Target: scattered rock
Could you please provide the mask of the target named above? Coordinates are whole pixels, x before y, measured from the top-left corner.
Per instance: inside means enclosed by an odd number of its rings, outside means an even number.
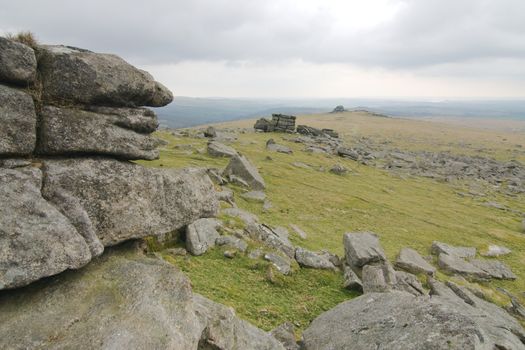
[[[332,262],[323,256],[305,249],[301,247],[297,247],[295,250],[295,258],[299,265],[302,267],[321,269],[335,270],[336,268]]]
[[[265,212],[268,212],[273,206],[271,202],[267,199],[266,199],[263,204],[263,208],[261,209]]]
[[[231,259],[235,258],[237,251],[235,250],[226,250],[225,252],[224,250],[223,256],[227,258]]]
[[[266,143],[266,148],[267,150],[276,152],[288,154],[292,154],[293,152],[289,147],[275,143],[276,142],[272,139],[269,139]]]
[[[38,67],[43,89],[42,98],[45,104],[80,105],[95,105],[127,107],[146,106],[159,107],[169,104],[173,99],[172,93],[160,83],[156,82],[150,74],[129,64],[116,55],[95,53],[86,50],[63,46],[39,46],[38,51],[39,60]]]
[[[286,350],[299,350],[300,348],[295,339],[294,325],[290,322],[286,322],[275,328],[270,332],[273,336],[275,338],[283,345]]]
[[[360,155],[355,150],[348,148],[341,147],[337,149],[337,154],[342,157],[347,158],[348,158],[355,161],[359,160]]]
[[[226,246],[237,249],[238,250],[242,252],[246,251],[248,247],[247,243],[243,240],[232,236],[221,236],[216,239],[215,244],[219,246]]]
[[[346,175],[348,173],[348,169],[345,167],[339,164],[335,164],[330,170],[331,173],[342,176]]]
[[[174,256],[186,256],[187,254],[187,250],[184,248],[179,247],[177,248],[172,248],[166,249],[166,253],[167,253]]]
[[[216,241],[220,235],[217,229],[221,224],[219,220],[211,218],[203,218],[195,221],[186,227],[186,249],[193,255],[202,255],[210,248],[214,246]]]
[[[227,181],[226,179],[222,177],[221,172],[219,169],[215,168],[207,168],[206,171],[208,175],[213,182],[218,185],[224,185],[228,182]]]
[[[232,184],[239,186],[246,187],[250,187],[250,186],[247,181],[246,181],[238,176],[234,175],[229,175],[228,177],[228,181]]]
[[[210,126],[204,131],[204,136],[209,138],[213,138],[217,136],[217,133],[214,127]]]
[[[343,287],[349,290],[354,290],[362,293],[363,291],[363,285],[361,280],[357,275],[352,269],[347,263],[343,264]]]
[[[290,259],[277,254],[271,253],[267,253],[265,254],[264,255],[264,259],[272,263],[279,272],[284,275],[288,275],[290,273],[291,269],[291,263]]]
[[[255,190],[265,190],[265,183],[263,179],[257,170],[249,161],[246,157],[240,155],[232,158],[222,174],[227,177],[231,175],[234,175],[239,177],[248,183],[251,188]]]
[[[259,202],[264,202],[266,199],[266,194],[262,191],[252,191],[248,192],[241,194],[241,197],[248,200]]]
[[[487,252],[481,253],[481,255],[489,257],[496,257],[510,254],[512,251],[508,248],[496,245],[489,245]]]
[[[277,229],[272,229],[268,226],[263,224],[251,224],[246,227],[246,231],[249,236],[253,239],[257,240],[261,242],[265,245],[269,247],[274,249],[279,250],[285,254],[291,259],[293,259],[295,255],[295,249],[291,243],[288,239],[287,235],[285,235]]]
[[[469,262],[479,269],[489,274],[493,278],[498,279],[502,279],[515,280],[516,276],[507,265],[500,261],[496,260],[486,260],[474,259]]]
[[[292,162],[294,163],[290,163],[294,166],[300,168],[307,169],[311,169],[311,167],[307,164],[300,162]]]
[[[263,254],[263,251],[261,249],[257,248],[258,249],[251,250],[248,254],[248,258],[252,259],[256,259],[260,258]]]
[[[424,289],[421,283],[415,275],[402,271],[395,271],[396,281],[394,289],[407,292],[416,296],[426,294]]]
[[[492,276],[486,272],[482,270],[470,263],[455,255],[449,255],[445,253],[440,253],[438,259],[438,264],[441,269],[449,273],[458,274],[464,277],[478,280],[488,279]]]
[[[35,82],[37,70],[37,60],[33,49],[26,45],[1,37],[0,38],[0,81],[23,86],[26,86]],[[0,103],[1,106],[4,103]]]
[[[453,255],[460,258],[471,258],[475,257],[476,253],[476,248],[470,247],[459,247],[451,246],[447,244],[435,241],[431,245],[431,253],[437,255],[444,253],[449,255]]]
[[[222,213],[225,215],[238,218],[242,221],[243,221],[246,226],[258,223],[259,220],[257,216],[253,214],[238,208],[225,208],[227,209],[222,209]]]
[[[235,206],[234,192],[230,189],[226,187],[221,186],[221,190],[216,192],[216,196],[219,201],[223,201],[233,206]]]
[[[393,289],[397,282],[396,277],[396,273],[392,266],[388,263],[383,263],[378,265],[367,265],[363,266],[362,273],[362,279],[363,291],[364,293],[383,292],[387,292]]]
[[[361,267],[367,264],[386,261],[386,257],[382,247],[376,234],[369,232],[357,232],[355,233],[344,233],[343,240],[346,260],[349,265],[353,267]]]
[[[421,256],[418,252],[410,248],[402,248],[395,264],[399,268],[400,268],[414,274],[425,273],[425,274],[434,275],[436,269],[425,260]]]
[[[30,95],[22,91],[5,86],[0,85],[0,156],[17,156],[27,155],[34,151],[36,140],[36,128],[37,118],[33,101]],[[4,69],[0,61],[0,70]],[[0,58],[3,54],[0,49]]]
[[[210,141],[207,145],[207,150],[208,154],[214,157],[227,157],[229,158],[233,157],[238,156],[238,152],[234,149],[219,142],[215,141]]]
[[[294,224],[290,224],[290,226],[295,233],[302,239],[307,239],[307,234],[300,228],[296,225]]]

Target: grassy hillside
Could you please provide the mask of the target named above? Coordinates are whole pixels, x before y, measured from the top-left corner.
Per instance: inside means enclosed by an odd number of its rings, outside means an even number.
[[[483,250],[490,244],[502,245],[512,249],[513,253],[500,259],[509,265],[518,277],[517,281],[495,281],[483,284],[482,288],[498,303],[505,303],[508,299],[495,291],[495,287],[501,286],[517,294],[525,290],[525,236],[521,231],[521,219],[518,214],[484,206],[483,201],[494,200],[518,211],[525,212],[525,200],[524,196],[506,197],[489,190],[489,198],[478,199],[458,196],[458,192],[466,191],[467,183],[441,183],[425,178],[396,176],[383,170],[361,165],[354,161],[301,151],[302,145],[287,141],[288,134],[238,133],[238,140],[231,145],[245,155],[258,167],[267,184],[266,194],[274,207],[267,212],[262,211],[262,204],[244,201],[238,194],[243,190],[235,187],[237,206],[259,215],[262,222],[277,226],[297,225],[309,234],[304,241],[292,233],[292,243],[314,250],[327,249],[339,255],[343,254],[342,236],[344,232],[368,230],[378,234],[389,258],[393,261],[402,247],[412,247],[424,255],[429,255],[432,241],[437,240],[456,245],[468,245]],[[165,257],[186,272],[192,280],[195,291],[217,301],[234,307],[239,315],[268,330],[285,321],[292,321],[301,329],[320,313],[355,295],[341,288],[342,275],[331,272],[295,268],[290,277],[272,275],[265,262],[251,260],[243,256],[230,259],[223,258],[221,249],[217,248],[201,257]],[[518,159],[525,162],[525,138],[523,134],[470,129],[428,122],[373,117],[360,113],[307,116],[298,118],[298,122],[317,127],[331,128],[340,131],[348,145],[361,136],[390,141],[389,145],[405,149],[447,150],[453,152],[493,156],[499,159]],[[156,162],[140,162],[148,166],[179,167],[183,166],[224,167],[229,160],[208,157],[205,152],[206,139],[175,137],[164,131],[157,135],[169,142]],[[292,156],[265,151],[265,142],[271,138],[294,149]],[[334,175],[327,170],[338,162],[351,170],[347,176]],[[254,121],[240,121],[224,124],[219,127],[251,127]],[[307,168],[293,166],[294,161],[311,165]],[[440,273],[439,278],[449,278]]]

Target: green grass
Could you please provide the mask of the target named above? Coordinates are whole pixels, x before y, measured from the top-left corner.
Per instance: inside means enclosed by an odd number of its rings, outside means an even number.
[[[344,232],[368,230],[378,234],[389,259],[393,262],[401,247],[412,247],[424,255],[429,255],[432,241],[437,240],[456,245],[474,246],[483,251],[490,244],[502,245],[512,249],[513,253],[500,259],[511,267],[518,277],[517,281],[493,281],[482,286],[496,302],[504,303],[509,300],[494,291],[496,286],[503,287],[516,294],[525,290],[525,235],[520,232],[520,217],[516,214],[482,206],[483,201],[494,200],[525,213],[525,200],[523,196],[514,198],[504,197],[489,189],[489,198],[477,199],[460,196],[456,193],[466,191],[468,183],[439,183],[429,179],[410,177],[405,179],[382,170],[364,166],[350,160],[301,152],[302,146],[285,140],[290,135],[245,133],[239,135],[239,139],[231,145],[245,155],[258,167],[267,184],[266,194],[274,206],[269,212],[263,212],[261,204],[243,200],[238,194],[241,189],[235,188],[237,205],[259,216],[262,222],[277,226],[297,225],[307,232],[308,238],[303,240],[291,233],[292,243],[314,250],[327,249],[339,255],[343,254],[342,236]],[[267,330],[285,321],[293,321],[303,330],[318,314],[355,295],[341,289],[342,277],[336,273],[295,268],[290,277],[279,277],[272,283],[268,278],[267,264],[259,260],[255,262],[243,256],[230,260],[223,257],[220,248],[199,257],[167,258],[188,274],[196,291],[214,300],[234,307],[240,316]],[[167,133],[158,132],[158,136],[170,142],[157,161],[140,163],[150,166],[176,167],[191,166],[222,168],[229,160],[208,157],[204,152],[206,140],[171,136]],[[270,137],[294,149],[293,156],[265,151],[265,143]],[[328,169],[338,162],[352,171],[344,177],[329,173]],[[190,153],[174,146],[191,143],[197,151]],[[292,162],[301,162],[311,165],[310,170],[293,166]]]

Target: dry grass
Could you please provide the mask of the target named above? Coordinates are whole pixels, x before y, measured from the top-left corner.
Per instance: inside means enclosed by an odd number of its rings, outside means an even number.
[[[34,49],[39,45],[35,35],[32,32],[28,31],[22,31],[15,34],[9,33],[6,34],[6,38],[26,45]]]

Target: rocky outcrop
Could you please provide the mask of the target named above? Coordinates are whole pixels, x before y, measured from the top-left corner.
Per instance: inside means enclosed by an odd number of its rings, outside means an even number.
[[[65,46],[43,46],[38,49],[39,59],[39,70],[43,87],[43,92],[42,96],[44,103],[56,105],[78,105],[127,106],[131,107],[144,106],[160,107],[170,103],[173,99],[172,93],[160,83],[156,82],[150,74],[134,67],[116,55],[95,53],[87,50]]]
[[[223,176],[226,177],[235,176],[240,178],[246,182],[252,189],[257,190],[265,190],[265,183],[262,177],[259,173],[257,169],[244,155],[239,155],[232,158],[223,172]]]
[[[0,37],[0,81],[23,86],[27,86],[35,81],[36,77],[37,60],[33,49],[21,43],[15,42],[6,38]]]
[[[261,131],[268,132],[295,132],[295,122],[296,118],[295,116],[280,114],[272,114],[272,121],[265,118],[262,118],[256,121],[254,128]]]
[[[396,291],[388,293],[377,293],[367,294],[341,304],[317,317],[303,333],[304,349],[308,350],[349,349],[377,349],[378,347],[395,350],[444,349],[480,349],[524,349],[525,333],[520,324],[503,310],[495,305],[470,295],[475,304],[471,306],[449,288],[442,286],[448,293],[443,295],[425,296],[414,296],[408,293]]]
[[[20,90],[5,86],[0,85],[0,157],[9,156],[23,156],[31,154],[35,148],[36,138],[36,126],[37,118],[33,101],[30,95]],[[0,55],[4,54],[0,50]]]
[[[126,246],[112,249],[81,271],[70,271],[20,290],[0,292],[0,349],[94,349],[197,349],[283,349],[282,345],[269,334],[236,317],[232,309],[222,306],[192,293],[189,279],[171,265],[156,259],[146,258],[130,247]]]

